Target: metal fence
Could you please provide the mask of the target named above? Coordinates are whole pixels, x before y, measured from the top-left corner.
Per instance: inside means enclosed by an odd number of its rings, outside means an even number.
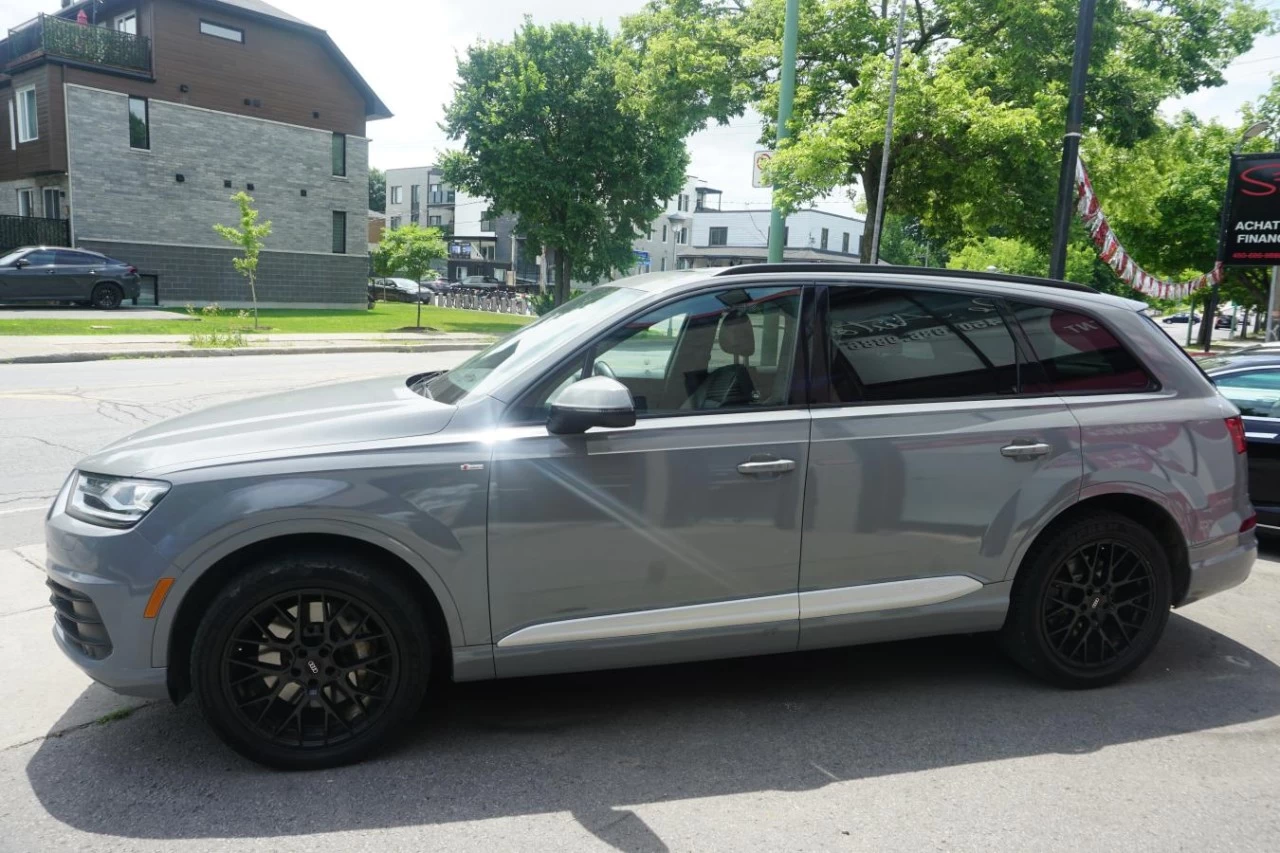
[[[117,31],[111,28],[82,25],[72,20],[41,14],[36,19],[9,31],[7,62],[28,54],[40,51],[67,59],[145,72],[151,69],[151,54],[150,39],[139,35]]]
[[[436,294],[432,299],[432,304],[437,306],[527,316],[536,314],[529,296],[525,294],[500,291],[469,290],[456,288],[447,292]]]
[[[5,253],[17,247],[42,245],[57,246],[70,246],[70,224],[68,220],[52,219],[24,216],[0,215],[0,253]]]

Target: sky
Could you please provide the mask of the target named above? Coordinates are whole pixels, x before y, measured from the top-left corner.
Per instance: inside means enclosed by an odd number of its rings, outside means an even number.
[[[457,55],[476,40],[507,40],[528,14],[536,23],[558,20],[599,23],[613,29],[621,16],[640,10],[645,0],[477,0],[471,3],[444,0],[270,0],[276,7],[326,30],[396,116],[368,123],[372,164],[380,169],[425,165],[450,144],[439,128],[444,104],[450,100]],[[751,188],[752,153],[758,148],[759,117],[752,114],[733,120],[729,126],[711,128],[690,138],[690,174],[723,191],[723,208],[768,207],[769,190]],[[1280,73],[1280,34],[1262,38],[1227,70],[1227,85],[1165,103],[1166,113],[1189,108],[1202,118],[1233,122],[1241,104],[1259,97],[1268,87],[1271,73]],[[0,26],[7,28],[58,6],[58,0],[0,0]],[[851,201],[838,195],[817,204],[821,208],[848,215],[854,213]],[[1280,7],[1280,0],[1262,0],[1263,4]]]

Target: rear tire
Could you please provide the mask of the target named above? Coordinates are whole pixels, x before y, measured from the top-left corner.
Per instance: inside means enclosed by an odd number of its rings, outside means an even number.
[[[1024,559],[1014,582],[1007,618],[1001,632],[1001,643],[1013,659],[1037,676],[1066,688],[1091,688],[1111,684],[1134,670],[1152,651],[1166,626],[1171,605],[1171,574],[1169,560],[1157,539],[1141,525],[1117,513],[1099,512],[1084,516],[1042,537]]]
[[[112,283],[100,283],[93,288],[91,299],[93,306],[101,310],[113,310],[119,308],[123,301],[123,292],[119,286]]]
[[[233,579],[209,605],[192,644],[190,668],[194,697],[212,729],[231,747],[249,759],[276,768],[294,770],[327,768],[359,761],[373,754],[408,723],[422,705],[430,673],[430,651],[426,616],[414,605],[415,595],[398,577],[358,557],[305,553],[268,559]]]

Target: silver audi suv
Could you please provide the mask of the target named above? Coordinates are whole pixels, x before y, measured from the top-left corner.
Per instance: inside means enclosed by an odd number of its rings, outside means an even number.
[[[81,461],[55,500],[46,525],[57,643],[92,677],[121,693],[195,698],[216,733],[245,755],[274,767],[313,768],[360,759],[401,730],[440,683],[780,652],[962,632],[996,632],[1012,657],[1032,673],[1068,688],[1109,684],[1138,666],[1160,638],[1170,610],[1244,581],[1257,555],[1240,416],[1191,360],[1132,302],[1075,286],[1005,276],[862,266],[784,264],[650,274],[598,287],[446,372],[333,385],[225,405],[154,425]]]

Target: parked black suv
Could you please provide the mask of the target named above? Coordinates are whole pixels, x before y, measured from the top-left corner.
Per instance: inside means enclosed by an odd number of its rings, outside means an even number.
[[[19,248],[0,258],[0,303],[23,302],[47,302],[91,305],[106,310],[118,308],[126,298],[136,304],[139,296],[140,281],[136,267],[95,252],[79,249],[40,246]]]

